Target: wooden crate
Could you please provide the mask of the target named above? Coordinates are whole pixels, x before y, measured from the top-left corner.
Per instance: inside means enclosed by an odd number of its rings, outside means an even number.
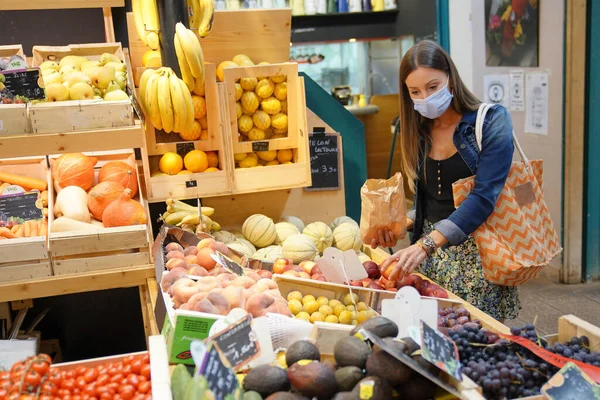
[[[127,127],[134,125],[134,113],[130,99],[118,101],[91,100],[77,101],[70,101],[32,104],[29,109],[33,133],[60,133],[93,130],[107,128]],[[115,55],[124,62],[128,62],[119,43],[102,43],[98,44],[88,44],[61,46],[33,46],[33,65],[37,66],[48,60],[57,61],[68,55],[75,55],[87,57],[90,61],[99,60],[102,53],[110,53]]]
[[[97,231],[66,232],[52,233],[52,224],[55,216],[51,214],[49,218],[49,247],[54,275],[61,275],[82,273],[93,271],[146,265],[150,263],[150,245],[151,241],[148,225],[136,225],[127,227],[101,228]],[[99,170],[104,164],[110,161],[125,161],[133,154],[132,150],[107,152],[84,153],[99,158],[96,167],[96,178]],[[147,209],[147,204],[138,180],[138,193],[134,199],[138,201]],[[55,194],[53,189],[50,194]]]
[[[26,104],[0,104],[0,137],[5,136],[18,134],[31,133],[31,125],[28,116]],[[17,54],[26,59],[21,45],[5,45],[0,47],[0,58],[9,57]]]
[[[0,282],[23,280],[47,277],[52,275],[51,265],[49,258],[47,236],[37,236],[39,237],[9,239],[5,240],[0,240],[0,252],[1,256],[0,265]],[[50,174],[45,157],[37,157],[35,158],[6,159],[0,160],[0,171],[18,174],[46,180],[50,189],[51,183],[51,179]],[[48,209],[50,215],[52,212],[52,200],[49,195],[49,202]]]
[[[573,315],[564,315],[559,318],[558,323],[558,334],[551,337],[551,342],[558,341],[559,343],[563,343],[569,341],[574,337],[588,336],[590,344],[590,351],[595,352],[600,352],[600,328],[592,324]]]
[[[207,109],[208,140],[183,141],[177,133],[167,134],[161,131],[156,131],[147,119],[146,124],[146,148],[142,150],[145,164],[145,178],[149,202],[159,202],[171,197],[180,199],[223,195],[231,193],[229,163],[226,149],[231,148],[227,144],[221,128],[221,114],[216,77],[216,65],[206,62],[206,82],[205,97]],[[179,153],[183,156],[192,149],[218,152],[220,171],[170,176],[160,176],[152,177],[153,173],[158,171],[158,164],[161,156],[169,151]]]

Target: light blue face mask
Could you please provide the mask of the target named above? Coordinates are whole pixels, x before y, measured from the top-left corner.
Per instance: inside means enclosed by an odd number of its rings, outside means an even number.
[[[448,82],[446,85],[425,99],[413,99],[414,109],[420,113],[424,117],[430,119],[435,119],[441,116],[449,107],[453,97],[448,88]]]

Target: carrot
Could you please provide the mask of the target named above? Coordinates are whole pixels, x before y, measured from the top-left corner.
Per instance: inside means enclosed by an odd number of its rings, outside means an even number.
[[[47,220],[45,219],[41,220],[40,219],[39,234],[41,236],[47,236],[47,228],[48,230]]]
[[[23,236],[26,237],[30,237],[31,235],[31,227],[29,223],[28,222],[30,221],[28,221],[23,224]]]
[[[0,236],[2,236],[6,238],[16,238],[17,236],[12,233],[8,228],[4,227],[0,228]]]
[[[23,225],[18,225],[19,227],[17,231],[15,233],[16,236],[19,237],[23,237]]]
[[[38,222],[36,221],[29,221],[31,229],[30,237],[35,237],[39,235],[38,230],[39,232],[38,226]]]
[[[31,189],[36,189],[42,191],[47,190],[47,182],[43,180],[15,174],[3,172],[0,172],[0,180],[12,184],[17,185]]]
[[[14,225],[11,227],[11,231],[14,235],[17,232],[20,227],[20,225]]]

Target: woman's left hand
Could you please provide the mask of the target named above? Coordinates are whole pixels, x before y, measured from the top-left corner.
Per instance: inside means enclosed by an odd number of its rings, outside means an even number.
[[[396,266],[390,275],[388,279],[392,281],[397,279],[401,275],[408,275],[414,271],[428,256],[421,246],[415,244],[397,252],[383,262],[380,266],[380,271],[385,271],[392,262],[397,261]]]

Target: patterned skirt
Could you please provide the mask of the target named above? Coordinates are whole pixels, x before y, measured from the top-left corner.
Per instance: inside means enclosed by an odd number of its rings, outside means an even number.
[[[516,318],[521,308],[517,287],[502,286],[489,283],[484,277],[480,258],[474,238],[470,235],[467,240],[459,245],[439,249],[420,266],[420,272],[450,291],[497,320],[510,319]],[[424,227],[424,234],[430,233],[433,229],[433,225],[425,220]]]

